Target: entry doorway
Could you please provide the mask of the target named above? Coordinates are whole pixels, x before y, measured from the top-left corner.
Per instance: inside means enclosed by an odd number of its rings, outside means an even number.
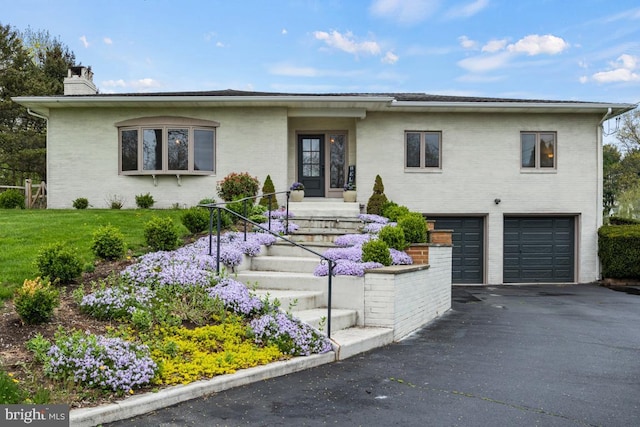
[[[336,132],[306,133],[298,134],[297,151],[297,180],[305,186],[305,197],[342,197],[343,188],[346,182],[348,164],[347,141],[347,132]]]

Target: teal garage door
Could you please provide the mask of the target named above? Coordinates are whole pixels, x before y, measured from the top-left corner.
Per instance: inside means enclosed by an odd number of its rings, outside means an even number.
[[[444,229],[453,230],[452,239],[453,246],[452,255],[452,283],[457,284],[482,284],[484,280],[484,217],[451,217],[427,216],[427,220],[435,220],[435,229]]]
[[[573,282],[575,278],[574,270],[575,256],[575,217],[504,217],[504,251],[503,283],[553,282]]]

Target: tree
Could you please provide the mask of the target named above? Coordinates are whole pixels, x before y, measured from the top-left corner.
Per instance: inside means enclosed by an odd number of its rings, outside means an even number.
[[[34,32],[29,29],[23,34],[9,26],[0,24],[0,182],[11,185],[20,185],[25,179],[44,180],[46,175],[46,120],[29,115],[26,108],[13,102],[11,98],[15,96],[35,96],[58,95],[63,93],[63,80],[69,67],[74,65],[75,55],[57,39],[51,37],[47,31]]]
[[[625,152],[640,150],[640,110],[636,109],[630,112],[629,112],[622,116],[622,122],[620,128],[616,133],[616,137]]]
[[[613,145],[607,144],[603,146],[603,215],[608,217],[615,205],[619,191],[618,179],[619,175],[620,167],[621,154],[617,147]]]

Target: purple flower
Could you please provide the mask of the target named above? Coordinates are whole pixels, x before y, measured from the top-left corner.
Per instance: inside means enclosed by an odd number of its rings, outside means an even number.
[[[366,270],[384,267],[382,264],[374,262],[356,262],[348,260],[338,260],[334,266],[333,271],[333,275],[347,275],[363,277]],[[315,276],[328,276],[328,264],[324,262],[317,266],[314,272]]]
[[[389,222],[389,219],[385,217],[379,215],[371,214],[361,214],[358,216],[363,222],[370,223],[374,223],[385,224]]]
[[[403,251],[399,251],[393,248],[390,248],[390,253],[392,260],[392,265],[409,265],[413,264],[413,260],[412,259],[407,253]]]
[[[290,315],[282,312],[275,312],[266,314],[254,319],[249,323],[254,335],[254,341],[260,345],[266,345],[271,343],[275,343],[283,353],[297,356],[308,355],[315,353],[325,353],[332,350],[331,342],[316,330],[309,325],[304,323]]]
[[[371,235],[365,233],[363,234],[348,234],[337,237],[334,242],[335,245],[343,247],[348,246],[352,246],[361,245],[371,239]]]
[[[221,300],[224,304],[226,308],[239,314],[248,315],[260,311],[264,305],[258,297],[251,295],[249,291],[245,285],[239,282],[229,278],[224,278],[215,286],[207,289],[210,296]]]

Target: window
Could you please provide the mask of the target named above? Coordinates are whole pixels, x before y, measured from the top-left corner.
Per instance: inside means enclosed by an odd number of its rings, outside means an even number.
[[[521,132],[521,167],[524,169],[556,169],[556,134],[553,132]]]
[[[215,132],[219,124],[213,121],[176,117],[145,117],[117,123],[119,138],[119,173],[127,175],[154,174],[212,174],[215,170]]]
[[[430,168],[441,168],[441,132],[423,131],[409,131],[405,133],[405,168],[412,168],[427,169]]]

